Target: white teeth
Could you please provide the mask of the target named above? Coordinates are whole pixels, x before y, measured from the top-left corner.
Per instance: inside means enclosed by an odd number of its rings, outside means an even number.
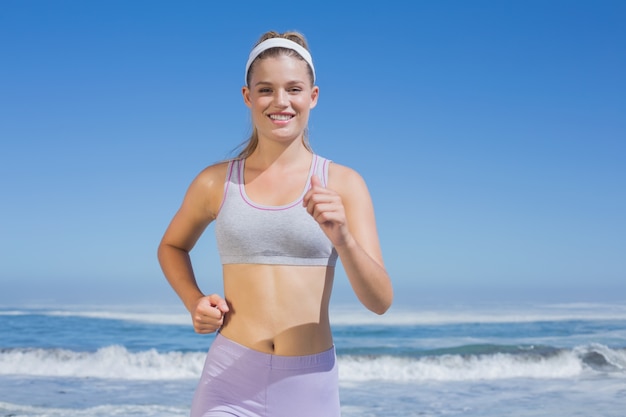
[[[274,120],[285,121],[290,119],[293,117],[290,115],[277,114],[273,114],[269,116],[269,117]]]

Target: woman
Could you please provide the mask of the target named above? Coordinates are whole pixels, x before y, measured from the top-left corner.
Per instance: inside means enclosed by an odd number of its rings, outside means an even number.
[[[165,275],[191,315],[195,331],[202,334],[219,331],[209,351],[202,376],[193,400],[191,416],[339,416],[338,382],[335,352],[329,323],[328,310],[336,259],[340,259],[353,289],[361,302],[374,313],[383,314],[392,302],[392,287],[382,259],[371,200],[363,179],[352,169],[333,163],[313,153],[308,143],[307,128],[310,110],[316,106],[319,94],[312,60],[304,36],[295,32],[281,34],[270,32],[263,35],[251,53],[247,65],[243,98],[251,113],[254,130],[249,142],[238,158],[209,166],[195,178],[161,242],[158,254]],[[224,296],[203,294],[196,283],[189,253],[204,230],[213,220],[223,269]]]

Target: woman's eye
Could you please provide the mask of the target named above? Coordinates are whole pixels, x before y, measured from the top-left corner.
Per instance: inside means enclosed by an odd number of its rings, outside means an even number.
[[[259,90],[259,92],[264,94],[267,93],[271,92],[272,91],[268,88],[263,88]]]

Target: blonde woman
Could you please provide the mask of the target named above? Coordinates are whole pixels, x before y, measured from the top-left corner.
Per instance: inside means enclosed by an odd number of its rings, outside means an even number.
[[[315,154],[308,143],[307,128],[310,111],[317,105],[319,94],[313,62],[304,37],[295,31],[282,34],[267,32],[249,54],[242,93],[244,102],[250,109],[254,130],[245,148],[237,158],[207,167],[192,182],[181,206],[164,234],[158,253],[164,274],[190,313],[195,331],[199,333],[218,332],[211,346],[192,404],[191,417],[230,416],[340,416],[336,357],[329,321],[329,304],[336,262],[339,257],[355,293],[364,306],[381,315],[389,308],[393,297],[391,282],[384,266],[376,228],[373,206],[365,183],[357,172]],[[224,296],[216,294],[205,295],[198,287],[190,260],[189,253],[207,226],[213,222],[223,269]]]

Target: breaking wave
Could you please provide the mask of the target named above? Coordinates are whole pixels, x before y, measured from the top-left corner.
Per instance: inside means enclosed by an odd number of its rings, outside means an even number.
[[[514,351],[507,347],[490,346],[482,350],[473,346],[455,348],[455,353],[445,353],[404,356],[380,355],[339,355],[340,381],[360,381],[381,380],[401,382],[491,380],[515,378],[571,378],[586,372],[609,373],[626,377],[626,349],[612,349],[604,345],[594,344],[570,349],[543,348],[539,349],[521,347]],[[102,348],[94,352],[80,352],[63,349],[49,349],[17,348],[0,350],[0,375],[18,375],[136,380],[156,380],[195,379],[200,376],[206,352],[160,352],[153,350],[133,352],[116,345]]]

